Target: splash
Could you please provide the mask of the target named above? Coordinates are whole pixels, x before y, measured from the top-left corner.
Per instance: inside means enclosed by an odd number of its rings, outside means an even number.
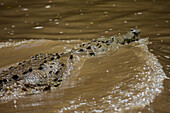
[[[133,48],[138,48],[140,51],[139,57],[144,58],[143,60],[144,64],[143,66],[135,66],[134,71],[138,72],[134,75],[131,75],[131,77],[115,85],[114,86],[111,91],[110,91],[106,94],[98,99],[95,99],[95,97],[90,100],[86,100],[81,97],[77,97],[72,100],[71,100],[69,105],[61,108],[62,109],[56,111],[61,113],[67,111],[73,111],[78,112],[83,109],[86,112],[86,111],[91,112],[126,112],[130,110],[137,109],[141,109],[153,102],[156,96],[158,96],[162,91],[164,87],[163,86],[163,82],[165,78],[167,78],[165,73],[164,72],[160,63],[159,63],[157,58],[151,53],[148,50],[147,44],[149,44],[149,42],[147,38],[145,39],[140,39],[140,40],[133,43]]]

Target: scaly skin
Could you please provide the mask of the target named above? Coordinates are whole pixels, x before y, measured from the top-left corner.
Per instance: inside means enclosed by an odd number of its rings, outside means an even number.
[[[60,85],[63,76],[68,74],[71,69],[73,69],[74,65],[74,64],[80,56],[84,55],[85,56],[93,56],[101,54],[107,52],[109,47],[114,45],[115,44],[123,44],[127,42],[128,43],[135,41],[139,34],[140,34],[140,30],[136,29],[132,29],[124,35],[120,35],[109,37],[107,38],[103,37],[96,39],[95,39],[88,43],[84,43],[80,45],[81,46],[77,48],[73,48],[70,52],[65,53],[47,54],[43,54],[41,53],[31,57],[28,61],[24,61],[16,66],[12,66],[6,70],[3,70],[0,74],[0,90],[1,94],[0,97],[6,96],[9,95],[21,95],[37,93],[43,91],[50,90],[52,86],[53,87],[57,87]]]

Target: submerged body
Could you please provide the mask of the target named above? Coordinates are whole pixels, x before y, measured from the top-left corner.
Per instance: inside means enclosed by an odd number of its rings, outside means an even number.
[[[0,97],[2,97],[8,95],[21,95],[37,93],[43,91],[49,90],[53,87],[57,87],[61,84],[62,78],[64,75],[68,75],[71,69],[72,70],[73,68],[75,63],[78,61],[79,57],[84,56],[92,56],[101,54],[107,52],[109,47],[114,45],[115,44],[120,44],[129,43],[135,41],[139,34],[140,34],[140,30],[138,30],[132,29],[124,35],[120,35],[106,38],[104,37],[100,37],[102,38],[95,39],[88,43],[84,43],[80,45],[81,46],[77,48],[73,48],[70,52],[63,53],[49,54],[43,54],[41,53],[31,57],[29,61],[24,61],[16,66],[12,66],[8,69],[7,70],[3,70],[0,74],[0,90],[1,94]]]

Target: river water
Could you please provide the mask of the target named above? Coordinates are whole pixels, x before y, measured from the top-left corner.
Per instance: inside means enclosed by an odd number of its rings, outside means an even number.
[[[0,0],[0,71],[8,67],[24,60],[30,59],[31,56],[40,53],[58,53],[67,51],[81,43],[90,41],[101,36],[111,36],[117,34],[124,34],[131,28],[137,28],[141,29],[140,41],[132,43],[128,45],[117,45],[104,54],[99,56],[80,58],[80,62],[72,69],[70,74],[66,75],[61,85],[56,89],[49,91],[42,92],[41,94],[29,95],[13,99],[8,98],[0,100],[0,109],[1,113],[56,113],[60,112],[69,113],[103,112],[148,113],[166,113],[170,112],[170,80],[167,78],[170,77],[170,30],[170,1],[168,0],[82,0],[80,1],[72,0],[8,0],[8,1]]]

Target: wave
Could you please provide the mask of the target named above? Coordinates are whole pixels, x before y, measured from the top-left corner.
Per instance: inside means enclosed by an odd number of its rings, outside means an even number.
[[[141,52],[134,56],[136,56],[140,57],[140,58],[144,64],[145,65],[139,66],[135,66],[134,71],[138,73],[132,75],[128,78],[115,85],[109,93],[105,94],[107,96],[103,96],[96,100],[94,99],[88,101],[86,100],[81,99],[81,97],[77,97],[72,100],[70,100],[70,105],[62,107],[58,112],[63,112],[68,110],[71,111],[77,111],[82,110],[82,107],[87,109],[86,110],[89,112],[125,112],[131,110],[137,109],[141,109],[153,102],[156,96],[158,96],[162,91],[164,87],[163,86],[163,82],[165,78],[167,78],[165,73],[164,72],[160,63],[159,63],[157,58],[153,54],[149,52],[147,45],[149,44],[149,42],[147,38],[143,39],[140,39],[139,41],[131,43],[133,48],[138,48]]]

